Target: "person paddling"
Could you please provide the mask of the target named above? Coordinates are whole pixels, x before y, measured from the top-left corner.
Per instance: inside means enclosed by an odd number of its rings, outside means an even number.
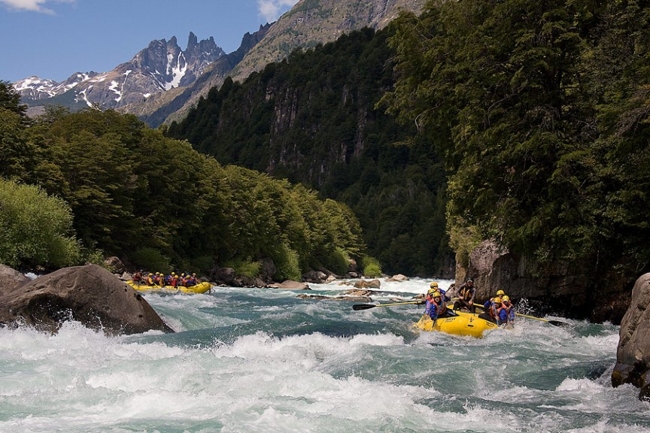
[[[496,307],[497,319],[497,324],[502,325],[509,327],[514,327],[515,311],[508,295],[504,295],[501,299],[501,305]]]
[[[440,294],[444,303],[446,304],[447,302],[451,301],[451,298],[447,295],[447,291],[444,291],[446,290],[440,288],[438,282],[434,281],[430,283],[430,287],[429,291],[438,291]]]
[[[460,287],[458,292],[459,296],[458,300],[455,302],[454,307],[455,310],[466,309],[471,312],[474,313],[475,310],[474,301],[476,290],[473,280],[470,277],[467,282]]]
[[[425,314],[427,315],[434,321],[445,313],[445,309],[443,301],[440,292],[436,291],[429,291],[426,297]]]

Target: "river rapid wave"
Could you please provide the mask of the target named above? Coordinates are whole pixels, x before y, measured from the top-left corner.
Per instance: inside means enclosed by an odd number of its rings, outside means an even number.
[[[495,329],[482,339],[418,332],[412,326],[422,313],[423,306],[409,305],[353,311],[354,302],[300,299],[294,291],[217,287],[202,295],[145,294],[145,298],[177,334],[151,333],[111,338],[74,323],[66,323],[56,336],[27,329],[0,329],[0,432],[486,432],[650,432],[650,404],[637,399],[638,390],[628,385],[613,389],[609,377],[616,359],[618,326],[566,320],[571,326],[557,327],[540,321],[519,319],[514,330]],[[406,300],[427,290],[429,280],[414,279],[403,283],[382,281],[382,287],[372,299],[379,302]],[[336,297],[350,287],[335,284],[313,285],[310,294]]]

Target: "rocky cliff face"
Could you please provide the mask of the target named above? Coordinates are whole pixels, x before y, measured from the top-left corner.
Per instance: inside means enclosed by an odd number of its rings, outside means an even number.
[[[456,285],[460,285],[468,278],[473,278],[477,287],[477,297],[482,302],[493,296],[501,288],[514,300],[526,299],[529,305],[541,314],[548,313],[560,314],[568,317],[585,318],[595,322],[610,321],[615,324],[620,323],[630,303],[630,293],[625,280],[612,276],[603,280],[600,284],[593,281],[587,266],[583,264],[562,262],[542,269],[533,267],[535,261],[513,254],[490,241],[485,241],[470,253],[468,266],[464,267],[457,263],[456,274]]]
[[[285,58],[296,48],[311,48],[316,45],[334,41],[344,34],[367,27],[378,29],[383,28],[403,10],[419,13],[424,5],[425,0],[301,0],[275,23],[263,40],[252,49],[235,69],[232,74],[234,80],[242,80],[253,72],[260,70],[270,63],[280,61]]]
[[[112,70],[104,73],[76,73],[62,83],[57,83],[50,80],[43,80],[33,77],[15,83],[15,87],[26,104],[35,105],[51,103],[79,109],[84,106],[95,106],[104,109],[113,109],[144,101],[153,96],[176,88],[190,85],[205,72],[206,68],[226,53],[217,46],[213,38],[199,42],[194,34],[190,33],[186,51],[181,50],[174,36],[168,42],[164,39],[152,41],[147,48],[141,51],[129,61],[121,64]]]

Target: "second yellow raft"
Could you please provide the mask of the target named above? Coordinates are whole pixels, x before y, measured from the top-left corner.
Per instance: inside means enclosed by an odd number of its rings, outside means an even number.
[[[176,287],[170,286],[163,286],[155,285],[151,286],[147,285],[141,285],[137,284],[131,280],[126,281],[126,283],[137,291],[142,292],[175,292],[190,293],[197,294],[204,293],[211,289],[212,285],[208,282],[202,282],[196,285],[192,286],[180,286]]]

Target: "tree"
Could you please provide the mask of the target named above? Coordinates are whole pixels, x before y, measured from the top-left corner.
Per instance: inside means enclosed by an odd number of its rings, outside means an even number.
[[[403,119],[416,122],[421,131],[429,136],[441,137],[438,148],[444,152],[446,166],[450,172],[448,184],[450,198],[448,220],[452,234],[456,224],[476,226],[484,238],[494,238],[515,252],[536,255],[540,261],[550,261],[556,258],[575,258],[589,227],[593,227],[593,218],[575,205],[583,199],[579,180],[586,170],[576,158],[587,152],[594,137],[588,128],[593,118],[593,111],[581,80],[585,70],[581,60],[586,45],[575,25],[583,4],[561,0],[540,3],[526,0],[507,0],[503,2],[469,1],[460,2],[432,2],[421,20],[403,17],[393,42],[398,52],[397,72],[400,76],[396,89],[383,100]],[[581,228],[569,235],[564,228]]]
[[[0,109],[5,109],[13,112],[20,116],[23,120],[27,121],[26,114],[27,106],[23,104],[20,104],[20,94],[15,90],[11,84],[7,81],[0,80]]]
[[[31,267],[40,266],[48,268],[65,266],[77,264],[80,258],[80,247],[75,238],[72,226],[73,215],[70,209],[64,201],[58,198],[49,196],[41,189],[35,186],[23,185],[0,179],[0,249],[0,262],[15,267]]]

